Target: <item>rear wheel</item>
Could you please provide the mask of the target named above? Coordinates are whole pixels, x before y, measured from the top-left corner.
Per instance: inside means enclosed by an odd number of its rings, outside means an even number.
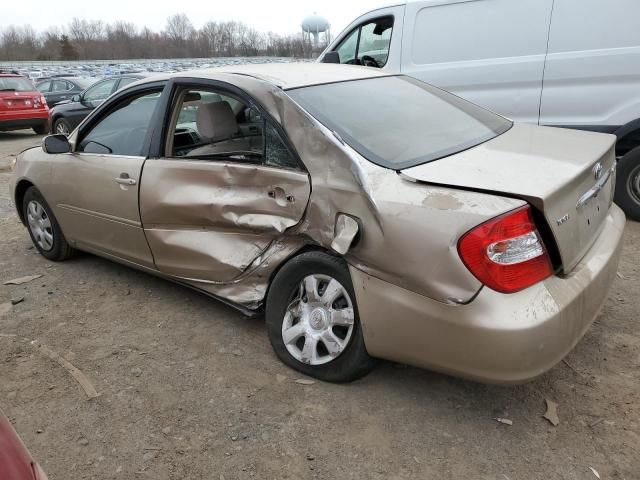
[[[617,169],[616,184],[615,201],[624,211],[627,217],[640,222],[640,147],[637,147],[625,155],[618,161]]]
[[[23,215],[26,222],[29,233],[33,243],[41,255],[50,260],[55,261],[61,261],[70,257],[74,252],[73,248],[69,246],[53,213],[41,194],[35,187],[30,187],[25,193],[23,200]]]
[[[352,381],[365,375],[374,367],[374,361],[366,351],[353,288],[348,270],[343,260],[321,252],[309,252],[298,256],[285,265],[274,278],[267,297],[266,320],[270,341],[278,357],[287,365],[307,375],[331,382],[343,382]]]
[[[54,122],[53,133],[56,134],[63,134],[68,136],[70,134],[71,130],[69,123],[65,120],[61,118],[59,118]]]
[[[47,133],[47,125],[45,124],[40,124],[42,125],[34,126],[33,128],[34,132],[39,135],[42,135]]]

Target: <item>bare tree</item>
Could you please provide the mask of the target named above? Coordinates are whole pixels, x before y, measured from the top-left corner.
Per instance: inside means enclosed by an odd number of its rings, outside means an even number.
[[[311,47],[303,42],[300,35],[282,35],[271,32],[264,34],[243,23],[234,21],[208,21],[198,31],[185,14],[179,13],[168,18],[165,31],[155,32],[146,27],[139,30],[134,24],[124,21],[106,24],[99,20],[73,18],[66,27],[53,27],[39,34],[30,26],[8,26],[0,30],[0,60],[8,61],[25,60],[53,60],[71,56],[83,59],[116,59],[184,57],[247,56],[265,55],[289,57],[308,57],[312,55]]]

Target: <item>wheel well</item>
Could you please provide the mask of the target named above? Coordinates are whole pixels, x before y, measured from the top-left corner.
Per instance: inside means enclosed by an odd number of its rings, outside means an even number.
[[[262,302],[262,309],[264,306],[275,277],[282,268],[289,262],[293,259],[305,253],[312,252],[322,252],[334,257],[338,256],[335,252],[316,244],[307,244],[292,254],[277,267],[271,274],[269,278],[268,285],[264,298]]]
[[[620,157],[624,155],[640,145],[640,121],[635,121],[630,125],[621,129],[620,134],[616,132],[619,136],[616,145],[616,156]],[[627,127],[632,127],[631,130]]]
[[[15,192],[15,203],[17,212],[22,223],[25,224],[25,220],[23,215],[22,206],[24,195],[28,189],[34,185],[32,183],[26,180],[22,180],[16,185]]]

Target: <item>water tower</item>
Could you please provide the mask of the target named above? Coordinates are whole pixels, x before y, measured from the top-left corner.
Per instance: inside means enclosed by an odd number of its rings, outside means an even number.
[[[315,49],[320,45],[320,35],[323,34],[324,38],[324,44],[328,44],[330,40],[330,25],[327,19],[314,13],[314,14],[305,18],[302,23],[303,41],[311,43],[311,37],[313,37],[313,45]]]

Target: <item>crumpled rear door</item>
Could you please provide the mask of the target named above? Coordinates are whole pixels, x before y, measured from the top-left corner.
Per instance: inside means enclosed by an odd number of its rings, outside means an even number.
[[[272,241],[283,235],[286,230],[300,222],[304,214],[310,194],[309,176],[306,172],[257,165],[219,161],[176,159],[159,159],[146,161],[140,191],[140,210],[145,233],[153,254],[156,266],[161,272],[185,279],[219,282],[229,282],[239,276],[265,251]]]

